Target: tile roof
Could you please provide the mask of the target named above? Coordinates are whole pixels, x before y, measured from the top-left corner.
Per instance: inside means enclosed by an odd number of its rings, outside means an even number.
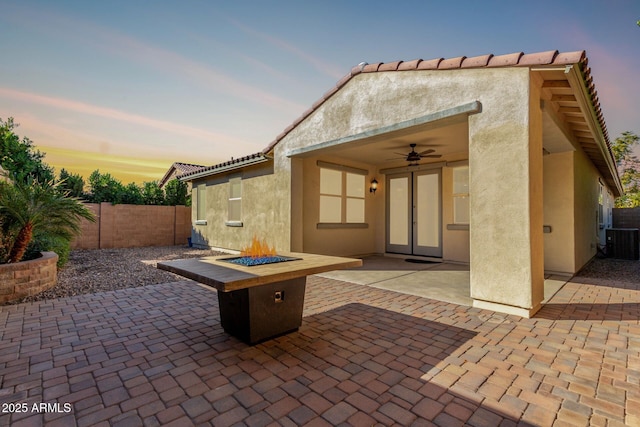
[[[417,59],[409,61],[397,61],[385,63],[376,63],[370,64],[363,62],[354,67],[317,101],[272,141],[262,152],[268,153],[292,130],[338,91],[355,76],[364,73],[427,70],[443,70],[477,68],[514,67],[553,66],[579,64],[584,79],[587,92],[591,99],[597,119],[602,130],[607,146],[610,147],[610,143],[599,101],[593,82],[585,51],[563,52],[555,50],[528,54],[521,52],[500,55],[490,54],[472,57],[462,56],[448,59],[440,58],[427,60]]]
[[[174,162],[159,182],[161,187],[169,180],[172,175],[174,170],[176,171],[176,175],[178,176],[182,174],[189,173],[200,169],[204,167],[203,165],[189,164],[191,163]]]
[[[200,176],[205,176],[221,172],[235,169],[252,164],[258,163],[271,159],[265,153],[259,152],[242,157],[230,160],[225,162],[210,166],[202,167],[202,166],[197,169],[186,172],[179,176],[178,178],[182,180],[186,178],[194,179]]]

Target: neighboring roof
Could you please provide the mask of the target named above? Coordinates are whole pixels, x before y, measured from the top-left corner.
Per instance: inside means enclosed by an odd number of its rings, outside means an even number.
[[[261,152],[234,159],[214,165],[200,168],[183,174],[178,177],[181,181],[190,181],[199,178],[233,170],[238,169],[243,167],[260,163],[270,160],[272,158]]]
[[[195,171],[203,168],[206,166],[179,162],[174,162],[159,182],[160,187],[163,187],[170,179],[174,174],[177,176]]]

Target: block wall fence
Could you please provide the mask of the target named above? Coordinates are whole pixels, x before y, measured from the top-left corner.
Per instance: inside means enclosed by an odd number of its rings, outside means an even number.
[[[640,207],[636,207],[634,208],[614,208],[612,212],[613,216],[613,228],[640,228]]]
[[[186,245],[191,234],[191,207],[174,206],[129,205],[123,204],[113,205],[109,203],[91,204],[85,204],[96,216],[96,222],[92,223],[83,219],[81,225],[82,232],[71,244],[72,249],[93,249],[159,246]]]

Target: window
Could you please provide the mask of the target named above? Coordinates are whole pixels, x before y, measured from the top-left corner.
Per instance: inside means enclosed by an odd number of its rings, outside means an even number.
[[[237,223],[241,222],[242,192],[241,177],[229,178],[229,188],[228,211],[228,223]]]
[[[599,186],[598,207],[597,221],[598,225],[598,229],[603,229],[604,227],[604,203],[603,186],[600,182]]]
[[[334,169],[320,168],[320,196],[319,223],[341,223],[346,224],[361,223],[365,223],[365,174],[355,173]]]
[[[453,167],[453,214],[454,224],[469,224],[469,171],[468,166]]]
[[[203,183],[198,185],[195,189],[196,195],[195,200],[196,198],[196,223],[200,222],[206,224],[206,185],[207,184]]]

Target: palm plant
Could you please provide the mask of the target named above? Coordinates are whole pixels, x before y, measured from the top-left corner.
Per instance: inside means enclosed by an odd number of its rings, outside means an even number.
[[[84,218],[90,221],[95,221],[95,215],[81,203],[79,199],[68,197],[57,190],[57,185],[52,182],[41,183],[35,181],[24,183],[0,184],[0,229],[5,258],[2,262],[14,263],[22,259],[35,233],[69,240],[80,231],[80,220]]]

